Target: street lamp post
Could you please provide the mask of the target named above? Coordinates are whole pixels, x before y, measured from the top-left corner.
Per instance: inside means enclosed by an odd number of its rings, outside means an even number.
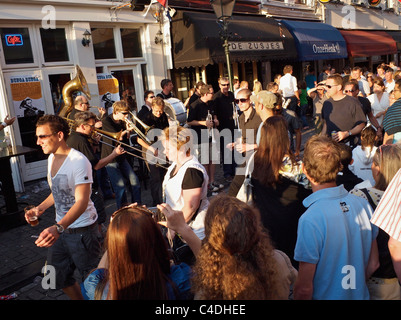
[[[228,27],[228,21],[232,15],[235,3],[235,0],[210,0],[210,2],[218,20],[218,24],[222,26],[221,38],[222,37],[224,41],[223,45],[226,58],[228,76],[230,85],[230,91],[234,92],[233,91],[232,82],[231,68],[229,52],[229,47],[228,40],[229,36]]]

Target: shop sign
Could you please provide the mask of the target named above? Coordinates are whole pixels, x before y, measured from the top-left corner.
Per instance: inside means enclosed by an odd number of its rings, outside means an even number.
[[[334,43],[330,44],[324,43],[326,44],[318,44],[320,45],[313,44],[312,47],[314,53],[320,54],[331,53],[329,54],[336,53],[340,54],[341,50],[339,43]]]
[[[7,34],[5,35],[6,45],[9,46],[22,46],[23,44],[23,36],[20,34]]]
[[[284,46],[282,41],[246,41],[242,42],[229,42],[229,51],[232,52],[253,51],[261,51],[280,50],[284,50]]]

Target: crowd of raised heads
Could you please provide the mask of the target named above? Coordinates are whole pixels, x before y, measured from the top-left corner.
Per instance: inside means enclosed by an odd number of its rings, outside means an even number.
[[[42,231],[35,244],[49,248],[49,261],[57,270],[57,288],[63,289],[72,299],[111,300],[143,299],[160,300],[200,299],[229,300],[311,299],[326,300],[400,299],[401,267],[399,261],[401,242],[397,216],[400,200],[397,181],[401,180],[401,151],[396,142],[401,131],[401,80],[396,79],[397,70],[387,65],[383,73],[376,69],[371,87],[361,68],[356,67],[342,75],[325,68],[317,78],[311,68],[302,80],[294,78],[292,66],[288,65],[264,91],[256,80],[251,91],[246,81],[239,82],[235,92],[229,91],[230,81],[225,76],[218,79],[219,91],[215,92],[210,84],[198,83],[188,102],[188,118],[185,126],[171,126],[164,109],[166,99],[172,96],[173,84],[168,78],[161,82],[163,93],[145,92],[145,103],[138,115],[142,127],[137,139],[143,153],[150,153],[156,158],[162,155],[170,161],[165,167],[141,157],[148,169],[151,181],[152,206],[142,205],[140,181],[128,156],[132,123],[126,121],[131,109],[125,101],[115,102],[111,113],[102,118],[101,123],[86,110],[77,109],[75,131],[67,133],[65,120],[57,116],[46,115],[39,119],[36,130],[37,140],[44,153],[49,154],[48,177],[52,193],[41,204],[26,213],[26,219],[33,215],[41,215],[53,204],[56,209],[56,224]],[[104,167],[116,197],[117,211],[106,222],[99,172]],[[216,162],[202,158],[203,154],[213,154],[217,145],[227,190],[215,180]],[[119,138],[101,137],[102,147],[96,152],[88,139],[97,125]],[[220,141],[219,132],[241,132],[240,140]],[[83,277],[79,285],[72,277],[75,266]],[[247,160],[239,165],[233,161],[235,151]],[[100,231],[106,231],[102,249],[96,238]],[[159,129],[160,134],[148,139],[148,128]],[[302,132],[310,133],[301,153]],[[78,239],[85,239],[85,248],[76,246]]]

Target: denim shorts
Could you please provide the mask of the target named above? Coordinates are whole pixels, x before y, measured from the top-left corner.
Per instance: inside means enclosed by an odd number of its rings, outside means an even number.
[[[74,276],[75,269],[78,269],[80,277],[79,281],[82,282],[91,271],[96,268],[100,260],[101,248],[97,237],[98,235],[98,223],[95,223],[84,231],[80,233],[65,233],[61,234],[57,241],[48,250],[47,264],[53,266],[56,272],[56,289],[62,289],[73,285],[77,280]]]

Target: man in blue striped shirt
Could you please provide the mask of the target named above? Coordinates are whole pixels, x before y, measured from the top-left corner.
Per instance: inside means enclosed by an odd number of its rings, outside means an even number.
[[[383,130],[385,131],[383,143],[386,144],[392,144],[398,142],[396,141],[401,141],[401,83],[401,79],[396,81],[395,86],[393,91],[394,97],[396,101],[388,108],[383,120]]]

